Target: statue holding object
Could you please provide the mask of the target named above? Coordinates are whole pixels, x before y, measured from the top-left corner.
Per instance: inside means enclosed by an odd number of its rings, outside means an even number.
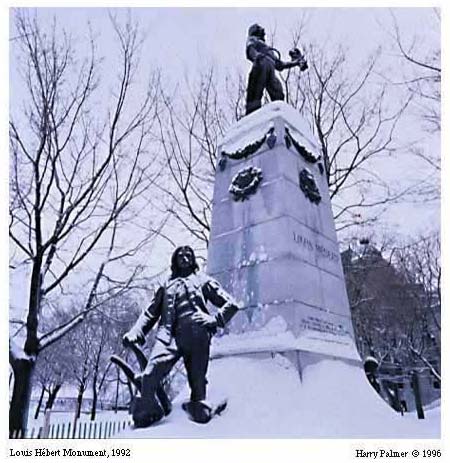
[[[246,47],[246,56],[253,64],[248,79],[246,103],[246,115],[260,108],[264,89],[266,89],[272,101],[280,100],[284,100],[284,94],[281,82],[275,74],[275,70],[280,71],[298,66],[302,72],[308,68],[307,62],[302,52],[297,48],[290,50],[289,54],[291,58],[291,62],[286,62],[282,61],[280,52],[274,48],[268,46],[265,41],[265,32],[264,28],[257,24],[253,24],[249,29]]]

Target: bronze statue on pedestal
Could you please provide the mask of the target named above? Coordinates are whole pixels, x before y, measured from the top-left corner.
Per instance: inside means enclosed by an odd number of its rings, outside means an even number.
[[[248,80],[246,103],[246,115],[260,108],[264,89],[266,89],[272,101],[280,100],[284,100],[284,94],[281,82],[275,74],[275,70],[280,71],[298,66],[302,72],[308,68],[307,62],[302,52],[297,48],[292,49],[289,53],[292,61],[288,62],[282,61],[280,52],[274,48],[268,46],[265,41],[265,32],[264,28],[257,24],[253,24],[249,29],[246,47],[246,56],[253,64]]]

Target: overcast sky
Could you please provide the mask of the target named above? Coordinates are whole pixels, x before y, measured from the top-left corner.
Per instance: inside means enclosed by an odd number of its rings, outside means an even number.
[[[150,65],[176,71],[196,72],[200,67],[213,63],[223,70],[234,68],[245,70],[249,68],[244,54],[247,29],[255,21],[265,26],[268,32],[276,31],[276,47],[286,54],[291,45],[291,32],[304,17],[308,18],[304,41],[314,41],[330,47],[340,43],[344,46],[356,64],[365,60],[368,54],[381,44],[386,44],[387,34],[383,28],[389,29],[391,18],[390,12],[394,12],[401,29],[409,34],[417,33],[421,35],[431,9],[415,8],[390,9],[384,8],[180,8],[135,8],[129,9],[83,8],[39,8],[38,15],[44,21],[56,16],[58,24],[80,39],[86,38],[88,22],[98,34],[97,43],[101,55],[107,58],[112,36],[108,12],[124,17],[128,10],[148,33],[148,39],[145,45],[144,60]],[[421,40],[430,41],[438,39],[438,34],[428,29]]]

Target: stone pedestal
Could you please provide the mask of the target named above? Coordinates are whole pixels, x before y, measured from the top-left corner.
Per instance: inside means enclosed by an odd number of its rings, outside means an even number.
[[[241,352],[256,350],[301,351],[360,361],[354,342],[354,336],[324,166],[315,139],[306,122],[295,110],[283,102],[274,102],[242,119],[232,127],[219,147],[219,161],[216,173],[207,272],[244,304],[245,309],[234,318],[229,327],[229,343],[226,335],[216,343],[226,351]],[[253,168],[253,183],[249,172]]]

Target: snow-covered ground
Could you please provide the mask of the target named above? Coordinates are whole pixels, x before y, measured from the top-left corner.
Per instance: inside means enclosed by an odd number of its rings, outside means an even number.
[[[274,358],[258,359],[247,357],[227,357],[211,361],[209,373],[209,399],[214,402],[224,397],[228,397],[228,406],[224,413],[205,425],[190,422],[180,405],[189,396],[187,387],[174,402],[174,410],[169,416],[153,426],[145,429],[127,429],[117,436],[123,438],[327,438],[440,438],[440,406],[427,410],[425,420],[418,420],[414,412],[403,416],[393,411],[375,392],[368,383],[362,369],[337,360],[325,360],[305,368],[301,382],[295,367],[284,357],[277,354]]]

